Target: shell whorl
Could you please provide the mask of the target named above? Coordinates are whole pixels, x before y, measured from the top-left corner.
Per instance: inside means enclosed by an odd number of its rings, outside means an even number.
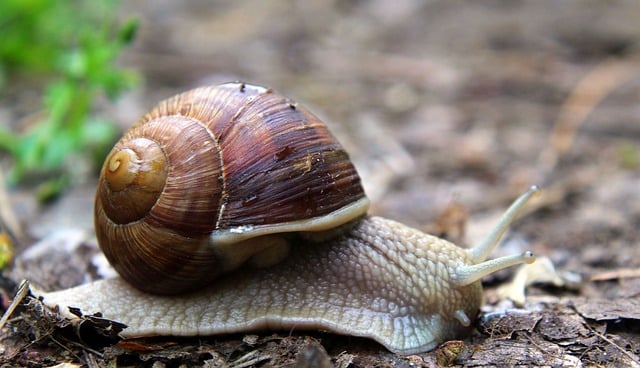
[[[154,293],[177,293],[196,289],[221,273],[220,255],[216,253],[215,241],[230,242],[282,231],[318,231],[337,226],[332,218],[341,218],[341,222],[349,221],[365,214],[368,204],[358,176],[346,153],[320,120],[304,108],[265,88],[235,82],[218,86],[198,88],[165,100],[134,124],[112,151],[104,165],[96,197],[95,218],[97,236],[104,253],[119,273],[137,288]]]
[[[110,218],[116,223],[121,224],[135,221],[145,216],[154,204],[164,187],[167,173],[167,166],[166,157],[156,142],[146,138],[138,138],[130,140],[127,145],[117,149],[107,158],[103,171],[104,187],[101,193],[110,195],[113,199],[109,201],[103,200],[104,205],[108,207],[106,211],[111,214]]]

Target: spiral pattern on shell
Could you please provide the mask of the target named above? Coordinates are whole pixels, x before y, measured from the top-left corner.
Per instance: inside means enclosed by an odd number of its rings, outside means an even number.
[[[164,294],[187,292],[198,288],[217,277],[224,269],[215,243],[230,243],[273,233],[297,231],[323,231],[359,217],[366,212],[368,204],[357,173],[345,151],[319,119],[303,107],[266,88],[238,83],[230,83],[217,86],[200,88],[183,93],[162,102],[136,122],[115,146],[105,161],[96,195],[95,224],[99,243],[108,260],[125,280],[143,291]]]

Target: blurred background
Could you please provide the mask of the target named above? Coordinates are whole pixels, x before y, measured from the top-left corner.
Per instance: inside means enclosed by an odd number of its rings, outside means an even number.
[[[238,80],[268,86],[304,104],[325,120],[353,157],[373,202],[372,211],[419,227],[430,226],[456,202],[471,212],[501,212],[510,200],[533,183],[546,187],[544,217],[528,221],[529,235],[548,244],[551,253],[572,245],[597,245],[637,228],[640,215],[638,189],[640,125],[639,23],[640,5],[634,1],[581,2],[487,1],[469,3],[442,1],[333,1],[227,1],[135,1],[61,2],[43,0],[2,2],[0,133],[0,164],[11,202],[11,212],[22,236],[36,240],[67,226],[91,229],[92,199],[97,173],[108,150],[123,131],[160,100],[192,87]],[[598,235],[593,233],[592,221],[598,224]],[[481,223],[482,216],[468,224]]]
[[[372,212],[446,236],[465,245],[476,242],[512,200],[532,183],[543,186],[543,196],[536,200],[501,252],[512,253],[521,247],[549,257],[561,269],[589,276],[604,270],[639,268],[640,230],[640,3],[632,0],[587,1],[492,0],[468,2],[439,0],[423,1],[188,1],[4,1],[0,5],[0,163],[3,179],[2,226],[16,235],[16,254],[51,235],[92,248],[92,205],[97,173],[108,150],[123,131],[159,101],[191,87],[237,80],[268,86],[304,104],[326,121],[354,159],[373,203]],[[615,295],[621,290],[640,292],[638,282],[631,285],[614,282],[613,287],[585,286],[581,295]],[[79,280],[43,276],[48,287],[57,288]]]

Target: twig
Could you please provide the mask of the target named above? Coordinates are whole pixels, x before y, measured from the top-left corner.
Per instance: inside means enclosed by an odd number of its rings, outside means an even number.
[[[13,300],[9,306],[0,320],[0,329],[1,331],[8,320],[15,310],[21,303],[26,296],[29,295],[30,289],[28,280],[23,280],[20,284],[17,292]]]
[[[538,166],[544,178],[556,166],[559,159],[569,151],[574,142],[577,130],[582,126],[588,116],[599,103],[615,89],[632,78],[637,74],[637,64],[627,61],[622,61],[613,57],[600,63],[586,74],[578,83],[564,102],[554,125],[553,131],[549,139],[549,149],[542,151],[538,159]]]
[[[632,352],[625,350],[603,334],[597,331],[587,324],[587,327],[597,336],[618,350],[629,358],[636,367],[640,367],[640,358]]]
[[[265,360],[271,359],[272,357],[268,355],[261,355],[259,350],[254,350],[240,357],[234,361],[230,363],[229,368],[243,368],[251,366]]]
[[[604,281],[618,279],[636,278],[640,277],[640,268],[638,269],[622,269],[611,271],[607,271],[596,274],[591,277],[589,281]]]

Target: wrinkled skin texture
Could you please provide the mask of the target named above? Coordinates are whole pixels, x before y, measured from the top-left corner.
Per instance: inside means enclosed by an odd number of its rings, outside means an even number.
[[[119,278],[101,281],[71,289],[44,295],[44,303],[51,305],[79,307],[85,315],[100,312],[106,317],[129,325],[122,335],[129,337],[155,335],[206,335],[257,330],[322,329],[338,333],[372,338],[395,353],[408,354],[426,351],[449,339],[457,338],[469,331],[456,317],[456,311],[461,311],[469,318],[475,318],[483,299],[479,280],[463,287],[453,283],[455,268],[469,262],[466,251],[450,243],[393,221],[376,217],[365,217],[344,237],[323,243],[295,244],[287,260],[268,269],[246,269],[215,281],[211,286],[203,290],[181,296],[159,296],[144,293],[133,288]]]

